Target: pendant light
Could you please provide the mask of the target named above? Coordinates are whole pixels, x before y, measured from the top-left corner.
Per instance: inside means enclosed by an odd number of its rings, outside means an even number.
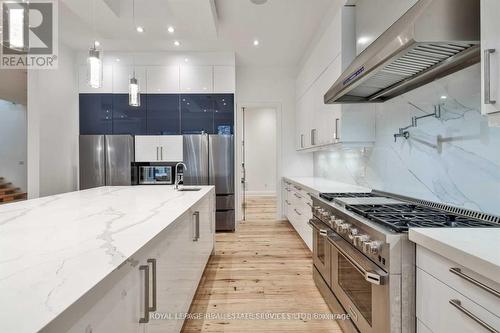
[[[98,48],[100,44],[95,39],[93,44],[89,50],[87,61],[87,81],[89,86],[93,88],[101,88],[103,84],[103,70],[102,55],[102,51]],[[95,0],[92,0],[91,16],[92,24],[94,28],[94,36],[96,35],[95,28]]]
[[[133,74],[129,82],[129,106],[135,107],[139,107],[140,105],[140,88],[138,80],[136,77],[135,70],[135,55],[133,55]],[[133,15],[133,22],[135,27],[135,0],[132,1],[133,9],[132,7]]]

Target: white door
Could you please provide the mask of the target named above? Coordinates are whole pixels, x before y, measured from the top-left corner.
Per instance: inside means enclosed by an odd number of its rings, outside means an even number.
[[[500,1],[496,0],[481,0],[481,39],[482,61],[482,114],[490,114],[500,112],[500,36],[499,32],[500,28],[500,21],[497,19],[500,12]]]
[[[159,160],[165,162],[183,162],[183,136],[179,135],[172,135],[170,136],[160,136],[159,139],[160,152],[160,156]]]
[[[151,162],[160,161],[160,141],[158,136],[135,136],[135,162]]]

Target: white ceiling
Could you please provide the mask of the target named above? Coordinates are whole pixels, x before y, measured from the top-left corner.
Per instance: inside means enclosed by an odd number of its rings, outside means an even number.
[[[105,52],[110,51],[231,51],[236,53],[237,64],[243,66],[294,66],[298,64],[325,14],[335,1],[331,0],[269,0],[263,5],[255,5],[249,0],[135,0],[136,25],[144,26],[145,31],[142,35],[135,31],[132,15],[132,0],[61,0],[60,5],[60,36],[63,42],[76,49],[84,50],[89,48],[94,38],[100,41]],[[166,29],[170,25],[174,26],[176,30],[174,34],[169,34]],[[259,39],[260,44],[257,48],[253,46],[253,39]],[[173,40],[180,40],[181,46],[176,48],[173,44]],[[93,12],[92,2],[96,8]]]

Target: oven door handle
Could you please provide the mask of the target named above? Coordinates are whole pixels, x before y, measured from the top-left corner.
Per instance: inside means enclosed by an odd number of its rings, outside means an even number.
[[[356,260],[353,256],[357,254],[353,253],[353,255],[349,254],[349,253],[357,250],[352,249],[350,244],[349,244],[338,235],[333,234],[329,236],[329,240],[332,245],[336,247],[340,255],[346,259],[360,274],[364,276],[365,280],[370,283],[377,285],[384,285],[386,282],[387,273],[383,272],[377,272],[372,265],[366,264],[369,259],[359,258],[361,260]]]

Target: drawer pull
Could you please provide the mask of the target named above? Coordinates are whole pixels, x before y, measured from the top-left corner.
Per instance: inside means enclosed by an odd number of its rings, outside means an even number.
[[[293,210],[297,213],[295,214],[298,214],[300,216],[303,214],[301,213],[296,209]]]
[[[149,289],[149,266],[147,265],[141,265],[138,270],[144,271],[144,316],[139,319],[139,323],[148,323],[150,314],[149,297],[150,292]]]
[[[463,307],[460,300],[454,299],[450,299],[449,303],[463,313],[483,327],[490,332],[495,333],[500,333],[500,332],[485,322],[470,311]]]
[[[494,295],[495,296],[500,298],[500,292],[494,289],[475,279],[463,273],[460,268],[450,268],[449,271],[454,274],[477,286],[478,287]]]
[[[302,199],[302,196],[301,196],[296,193],[294,193],[294,196],[300,199]]]
[[[287,205],[291,205],[291,203],[287,200],[285,200],[285,201]]]

